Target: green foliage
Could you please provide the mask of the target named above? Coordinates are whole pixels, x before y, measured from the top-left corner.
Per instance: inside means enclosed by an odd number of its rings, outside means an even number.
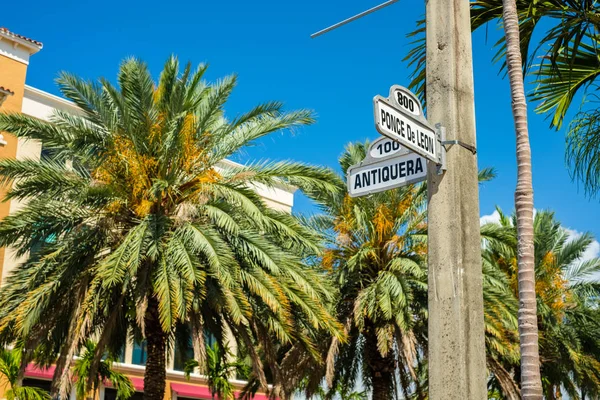
[[[478,173],[478,180],[480,184],[486,182],[488,182],[496,178],[497,174],[494,168],[489,167],[481,169]]]
[[[364,197],[352,198],[345,194],[334,197],[326,195],[319,202],[324,213],[307,221],[324,235],[327,245],[319,261],[322,268],[327,271],[338,287],[337,309],[338,317],[345,327],[349,340],[345,345],[334,339],[325,351],[327,362],[324,370],[329,386],[335,388],[353,388],[362,371],[362,380],[368,388],[385,391],[391,396],[394,391],[395,362],[398,361],[401,390],[408,391],[410,378],[420,361],[426,334],[426,227],[425,210],[426,192],[423,186],[412,185]],[[344,171],[364,158],[369,143],[349,144],[340,158],[340,169]],[[383,375],[383,384],[377,377]],[[306,384],[315,390],[315,384]]]
[[[570,124],[567,136],[567,161],[571,166],[571,170],[574,177],[580,181],[585,183],[585,189],[591,196],[600,190],[600,135],[598,135],[600,122],[600,109],[596,109],[589,111],[582,111],[576,114]]]
[[[19,384],[19,378],[21,366],[21,349],[17,348],[9,350],[0,347],[0,379],[5,381],[5,390],[4,395],[7,400],[50,400],[50,395],[42,389],[34,387],[25,387]]]
[[[318,387],[314,394],[308,397],[311,400],[322,400],[329,399],[333,397],[342,400],[368,400],[368,394],[366,390],[362,391],[353,390],[354,388],[345,386],[340,383],[335,387],[327,391],[322,385]],[[305,379],[301,383],[298,388],[301,391],[306,390],[309,382]]]
[[[88,388],[92,387],[93,392],[96,393],[100,383],[105,383],[110,382],[116,390],[117,399],[122,400],[126,400],[134,394],[135,390],[131,381],[126,375],[116,371],[112,368],[112,363],[118,360],[112,355],[102,358],[97,368],[95,375],[91,376],[92,366],[97,355],[97,344],[91,340],[87,340],[84,344],[84,351],[75,361],[73,368],[73,372],[77,379],[75,385],[77,400],[85,399],[88,392]]]
[[[582,389],[591,396],[598,395],[600,388],[600,354],[597,339],[600,327],[600,314],[598,310],[600,259],[594,259],[583,262],[579,259],[594,239],[588,233],[571,239],[568,233],[555,218],[553,212],[539,211],[534,220],[536,286],[539,320],[541,369],[545,394],[548,398],[562,386],[572,398],[579,398],[579,393]],[[492,286],[503,293],[506,303],[498,301],[492,309],[486,303],[486,333],[488,364],[493,375],[489,388],[506,393],[517,385],[516,373],[519,361],[517,355],[518,338],[516,332],[516,296],[518,289],[517,257],[515,217],[509,218],[500,211],[500,222],[483,225],[482,231],[501,233],[496,240],[487,240],[482,254],[485,280],[495,279],[497,283],[489,282]],[[486,298],[495,291],[483,290]],[[492,267],[496,272],[493,276],[488,272]],[[506,310],[499,307],[505,305]]]
[[[231,353],[230,349],[227,346],[224,350],[218,343],[214,343],[211,347],[207,347],[206,352],[206,361],[205,370],[208,381],[208,385],[213,399],[216,397],[220,399],[229,400],[235,399],[234,384],[230,381],[238,374],[248,375],[250,369],[248,365]],[[195,360],[191,360],[186,363],[184,370],[185,376],[189,379],[190,375],[200,364]]]
[[[12,272],[0,296],[0,343],[9,343],[18,339],[27,343],[29,356],[37,356],[45,363],[71,359],[93,334],[99,338],[89,373],[93,381],[100,372],[100,354],[117,352],[124,344],[128,329],[138,337],[147,334],[148,320],[160,322],[151,326],[170,341],[178,325],[191,324],[198,333],[207,328],[223,345],[225,328],[247,348],[297,344],[315,357],[315,338],[323,331],[342,339],[341,329],[329,311],[333,293],[321,274],[305,262],[319,250],[319,236],[286,212],[269,209],[253,188],[298,187],[310,196],[325,194],[336,196],[341,187],[330,170],[290,161],[253,163],[245,166],[225,160],[268,134],[313,123],[312,112],[305,110],[286,112],[278,102],[264,103],[233,119],[226,118],[224,107],[236,84],[234,75],[211,84],[202,80],[206,67],[202,65],[195,70],[171,57],[155,84],[145,63],[133,58],[122,62],[115,85],[104,79],[92,83],[63,72],[57,81],[62,94],[83,110],[79,116],[56,112],[47,123],[21,114],[0,114],[0,129],[24,139],[40,139],[50,155],[41,160],[0,160],[0,182],[10,186],[7,198],[30,201],[18,212],[0,222],[0,246],[12,246],[25,255],[33,245],[40,249]],[[263,362],[257,350],[251,353],[253,369],[262,387],[266,387]],[[58,365],[54,388],[65,394],[70,382],[63,365]],[[198,344],[199,358],[205,353]]]

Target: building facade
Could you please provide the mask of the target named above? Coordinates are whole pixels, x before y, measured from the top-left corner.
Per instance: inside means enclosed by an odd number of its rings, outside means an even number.
[[[30,86],[26,85],[26,74],[30,58],[43,48],[42,43],[12,32],[5,28],[0,28],[0,112],[20,112],[46,121],[56,109],[77,114],[79,109],[72,103],[64,99]],[[168,357],[167,386],[165,400],[198,399],[212,399],[204,377],[198,374],[192,374],[189,380],[184,377],[182,360],[186,357],[184,353],[190,349],[174,349]],[[123,352],[119,363],[115,364],[116,369],[127,374],[133,382],[136,392],[133,399],[138,400],[143,394],[143,380],[146,357],[145,344],[130,340]],[[0,158],[25,159],[40,159],[43,143],[19,139],[5,132],[0,132]],[[258,186],[254,189],[262,196],[266,204],[275,209],[290,212],[293,205],[294,188],[283,185],[276,188]],[[32,364],[27,367],[23,384],[49,389],[54,370],[50,368],[46,370],[39,369]],[[11,248],[0,248],[0,276],[2,284],[12,269],[21,261]],[[23,205],[14,200],[0,203],[0,219],[18,210]],[[115,400],[115,392],[110,386],[100,386],[99,400]],[[234,384],[240,391],[246,382],[233,380]],[[4,386],[0,379],[0,399],[3,399]],[[7,189],[0,187],[0,198],[4,197]],[[224,161],[220,167],[225,168],[234,162]],[[254,398],[263,400],[267,397],[263,395],[258,395]],[[71,398],[75,398],[73,391]]]

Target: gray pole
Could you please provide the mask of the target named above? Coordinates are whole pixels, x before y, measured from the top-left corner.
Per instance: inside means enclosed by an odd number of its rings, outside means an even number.
[[[481,263],[477,158],[471,151],[458,145],[447,146],[447,171],[442,175],[436,175],[434,165],[430,165],[428,180],[429,203],[428,207],[429,315],[429,400],[459,399],[464,400],[487,400],[482,283],[482,267]],[[433,123],[441,123],[446,129],[446,140],[458,140],[469,145],[476,145],[470,14],[470,0],[428,0],[426,10],[427,60],[427,119]]]

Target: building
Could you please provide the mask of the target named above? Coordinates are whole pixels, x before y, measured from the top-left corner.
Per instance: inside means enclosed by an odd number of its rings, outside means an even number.
[[[0,28],[0,112],[21,112],[46,121],[55,109],[77,114],[78,110],[74,104],[59,97],[26,85],[26,74],[30,59],[43,48],[42,43],[12,32],[5,28]],[[181,359],[176,350],[168,359],[166,399],[212,399],[205,378],[193,373],[189,381],[185,379],[182,370]],[[143,392],[143,379],[146,356],[144,344],[130,341],[116,367],[130,377],[136,389],[135,397],[140,397]],[[18,139],[6,133],[0,134],[0,158],[39,159],[42,151],[42,143]],[[283,185],[278,188],[255,187],[269,206],[279,210],[291,211],[293,203],[293,194],[295,189]],[[53,369],[41,370],[30,364],[26,371],[24,384],[48,388],[53,375]],[[12,250],[0,248],[0,276],[2,283],[10,272],[20,261]],[[21,205],[16,201],[0,203],[0,219],[18,210]],[[109,387],[100,387],[99,400],[115,400],[115,391]],[[245,382],[233,381],[237,388],[241,388]],[[2,399],[4,388],[0,381],[0,399]],[[5,191],[0,187],[0,198],[4,197]],[[221,167],[225,169],[230,162],[225,162]],[[267,397],[263,395],[256,395],[258,399]]]

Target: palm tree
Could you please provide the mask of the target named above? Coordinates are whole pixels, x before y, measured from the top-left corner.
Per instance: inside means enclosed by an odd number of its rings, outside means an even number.
[[[505,32],[506,48],[506,64],[510,82],[512,109],[516,132],[517,154],[517,187],[515,193],[516,220],[518,233],[519,299],[519,331],[521,355],[521,387],[522,399],[542,400],[542,393],[538,339],[537,310],[536,304],[534,256],[533,201],[533,191],[530,147],[527,118],[527,106],[524,87],[520,43],[519,21],[515,0],[503,0],[503,24]]]
[[[6,391],[4,393],[5,400],[49,400],[50,398],[49,394],[41,388],[33,387],[26,387],[19,384],[20,379],[21,359],[21,350],[17,348],[9,350],[0,347],[0,376],[4,381]]]
[[[325,376],[330,389],[328,396],[334,396],[337,387],[353,388],[356,380],[361,378],[376,398],[391,398],[399,391],[406,398],[423,400],[427,398],[427,288],[426,271],[427,227],[425,202],[427,198],[425,185],[412,185],[369,196],[354,199],[344,194],[324,195],[318,200],[322,213],[309,219],[310,224],[321,231],[326,239],[326,249],[319,261],[321,265],[338,285],[337,307],[338,317],[344,325],[349,338],[347,344],[341,344],[334,338],[322,351],[327,362],[321,369],[301,368],[307,377],[301,386],[308,396],[320,391],[321,378]],[[492,360],[515,359],[515,339],[510,330],[516,328],[516,299],[505,283],[507,278],[492,264],[484,266],[484,292],[486,344],[490,369],[494,367]],[[340,170],[362,161],[369,146],[367,142],[348,145],[340,160]],[[487,225],[480,234],[484,240],[502,244],[507,236],[502,229]],[[490,180],[496,175],[492,169],[483,169],[478,176],[481,183]],[[499,365],[494,369],[499,375],[503,367]]]
[[[192,325],[194,348],[202,364],[206,353],[201,333],[207,328],[222,346],[231,336],[249,349],[255,375],[266,389],[263,363],[256,348],[267,348],[274,342],[282,344],[295,343],[310,350],[315,346],[307,332],[324,330],[342,340],[341,330],[327,309],[332,293],[321,275],[305,263],[306,257],[319,251],[318,237],[287,213],[269,209],[253,188],[295,185],[309,194],[338,192],[330,170],[293,162],[263,162],[242,166],[223,161],[255,141],[271,133],[313,123],[311,111],[283,112],[280,102],[264,103],[233,119],[226,119],[223,108],[237,81],[231,76],[209,85],[202,80],[206,66],[192,70],[190,63],[181,71],[176,57],[168,59],[156,85],[145,63],[131,58],[122,63],[115,86],[103,78],[94,84],[65,73],[58,79],[61,92],[81,109],[81,116],[57,111],[48,123],[22,114],[0,114],[0,129],[25,139],[41,140],[48,155],[40,160],[0,160],[0,184],[12,185],[6,198],[29,201],[24,208],[0,222],[0,246],[14,246],[25,255],[33,245],[41,248],[11,274],[0,296],[0,338],[6,343],[20,338],[48,362],[56,362],[53,392],[65,394],[70,382],[69,363],[88,336],[98,334],[95,360],[90,368],[90,376],[96,376],[104,351],[116,352],[125,344],[128,329],[146,339],[148,351],[144,382],[146,400],[164,399],[166,350],[177,324],[186,323]]]
[[[360,371],[364,384],[370,389],[375,400],[392,398],[398,388],[407,394],[414,379],[415,370],[422,357],[426,335],[426,235],[425,212],[426,192],[424,186],[408,186],[365,197],[352,198],[342,193],[332,195],[325,192],[318,201],[324,214],[312,217],[311,224],[322,231],[327,241],[327,246],[320,263],[338,286],[337,314],[348,336],[348,343],[342,345],[335,337],[327,350],[327,381],[330,387],[353,388]],[[369,142],[348,145],[339,160],[342,171],[363,160],[369,146]],[[395,386],[397,372],[399,376],[399,387]]]
[[[486,224],[481,227],[481,234],[483,243],[482,260],[483,268],[484,320],[485,328],[486,362],[490,375],[488,383],[489,393],[502,393],[507,400],[521,400],[521,392],[519,386],[512,373],[514,366],[519,365],[519,345],[517,312],[518,314],[518,303],[516,294],[512,290],[507,276],[495,259],[490,259],[490,254],[486,250],[492,245],[498,248],[516,245],[516,241],[512,241],[512,235],[507,234],[506,230],[494,224]]]
[[[90,373],[97,352],[96,350],[97,344],[91,340],[87,340],[84,344],[84,351],[74,363],[74,374],[77,378],[75,385],[77,400],[84,400],[88,392],[88,387],[92,386],[92,392],[94,396],[98,389],[100,383],[110,382],[116,390],[117,399],[122,400],[127,400],[135,391],[132,382],[128,377],[112,368],[112,363],[117,359],[111,355],[102,359],[98,367],[95,375],[91,376]]]
[[[235,395],[234,386],[230,379],[240,373],[243,374],[248,374],[248,365],[241,360],[232,357],[229,348],[223,348],[216,342],[211,346],[206,348],[207,355],[206,359],[205,372],[208,379],[208,384],[213,400],[215,397],[225,400],[235,400]],[[194,369],[200,366],[197,360],[190,360],[185,364],[184,373],[188,379]]]
[[[597,339],[600,326],[600,313],[598,307],[599,284],[597,275],[600,270],[600,258],[583,261],[578,260],[593,240],[592,235],[586,234],[571,239],[568,233],[555,218],[553,212],[541,211],[536,214],[534,223],[535,241],[535,261],[537,301],[539,313],[538,322],[541,334],[540,349],[542,372],[543,392],[546,399],[560,398],[560,387],[564,388],[572,398],[578,398],[581,391],[592,397],[600,393],[600,347]],[[502,284],[516,295],[518,291],[518,257],[516,217],[509,218],[499,210],[500,222],[483,225],[482,230],[495,230],[498,240],[486,242],[483,250],[484,268],[493,268],[504,276]],[[506,398],[515,398],[512,388],[518,381],[519,360],[500,354],[491,354],[488,345],[488,359],[493,356],[492,364],[502,369],[490,368],[494,374],[491,385],[500,389]],[[505,327],[510,328],[508,317],[503,317]],[[519,343],[515,337],[514,344]]]

